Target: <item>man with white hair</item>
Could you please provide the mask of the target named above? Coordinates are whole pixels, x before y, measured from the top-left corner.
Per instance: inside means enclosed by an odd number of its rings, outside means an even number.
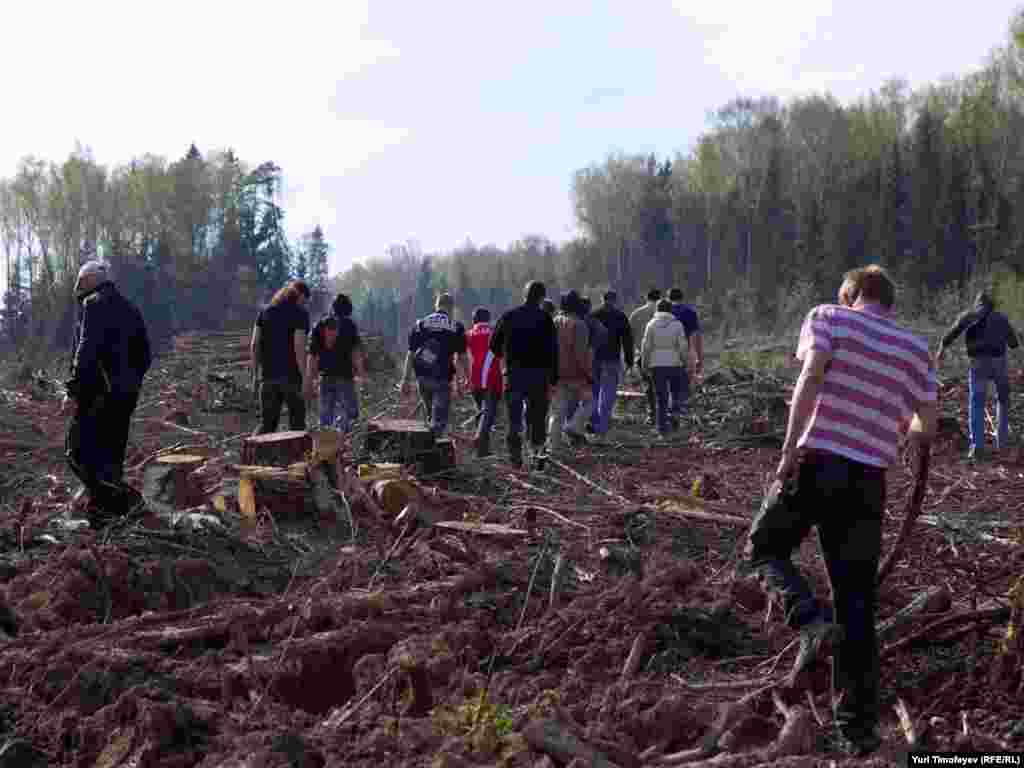
[[[70,378],[66,383],[66,395],[61,409],[72,414],[66,445],[66,453],[70,468],[83,484],[90,497],[87,514],[94,523],[129,512],[142,498],[122,482],[123,467],[132,415],[136,407],[142,380],[151,363],[151,353],[145,324],[138,308],[118,292],[110,278],[108,265],[98,259],[85,262],[79,271],[75,287],[79,316],[74,338]]]

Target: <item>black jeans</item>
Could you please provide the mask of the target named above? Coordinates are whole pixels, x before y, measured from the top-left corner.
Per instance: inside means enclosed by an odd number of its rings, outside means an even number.
[[[796,629],[824,615],[807,582],[792,562],[791,555],[815,525],[832,588],[835,621],[843,627],[846,635],[834,655],[834,685],[837,693],[843,694],[835,716],[840,725],[870,728],[878,723],[879,662],[875,620],[877,596],[876,581],[881,548],[882,522],[886,494],[885,471],[827,453],[811,453],[800,467],[796,491],[790,503],[761,512],[753,522],[748,547],[751,565],[759,574],[767,590],[782,598],[788,625]]]
[[[132,416],[137,404],[138,392],[99,397],[79,407],[69,426],[65,444],[65,454],[70,469],[88,490],[91,498],[100,506],[107,507],[118,504],[125,490],[121,483],[124,463]]]
[[[530,442],[537,451],[541,450],[546,442],[546,430],[549,407],[549,372],[545,369],[535,369],[520,368],[508,370],[506,386],[506,398],[509,420],[508,441],[520,441],[524,426],[524,404],[526,408]]]
[[[490,390],[478,389],[474,389],[472,395],[477,408],[476,420],[477,428],[477,434],[490,434],[493,428],[496,419],[499,395]]]
[[[282,407],[286,404],[288,408],[290,429],[294,431],[302,431],[306,429],[306,404],[301,389],[301,382],[286,379],[278,380],[263,381],[260,387],[260,411],[261,423],[256,434],[266,434],[276,432],[279,424]]]
[[[652,423],[657,424],[657,390],[654,376],[650,370],[645,368],[641,370],[641,375],[644,383],[647,400],[649,418]]]

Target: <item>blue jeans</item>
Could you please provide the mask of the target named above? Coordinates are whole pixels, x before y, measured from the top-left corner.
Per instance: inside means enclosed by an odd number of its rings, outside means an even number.
[[[447,380],[440,380],[420,378],[418,382],[420,396],[425,407],[426,417],[431,429],[436,436],[441,436],[446,430],[448,425],[451,395],[451,382]]]
[[[656,401],[656,424],[659,433],[665,434],[672,430],[672,415],[670,409],[670,394],[674,381],[679,379],[681,370],[680,366],[667,367],[656,367],[649,369],[653,379]]]
[[[477,434],[490,434],[496,419],[499,396],[495,393],[491,391],[481,389],[473,391],[473,397],[478,410],[476,418],[477,422]]]
[[[601,361],[595,367],[594,395],[595,407],[593,422],[594,432],[600,435],[606,434],[610,428],[611,418],[617,396],[617,391],[622,374],[622,366],[616,361]]]
[[[974,449],[983,448],[985,440],[985,407],[988,381],[994,382],[997,396],[996,421],[997,425],[996,450],[1007,446],[1008,436],[1009,386],[1006,357],[979,357],[971,359],[971,366],[969,372],[969,406],[970,446]]]
[[[354,380],[322,375],[320,384],[319,415],[319,422],[321,427],[335,427],[344,433],[348,433],[352,424],[359,416],[358,400]]]

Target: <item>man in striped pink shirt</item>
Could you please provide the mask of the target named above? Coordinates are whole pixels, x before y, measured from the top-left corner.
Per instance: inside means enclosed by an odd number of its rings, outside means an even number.
[[[926,340],[897,325],[890,317],[896,287],[881,267],[871,266],[846,273],[837,305],[819,305],[809,312],[801,332],[797,354],[803,365],[794,393],[785,442],[773,486],[750,530],[750,563],[768,589],[782,599],[787,623],[800,631],[800,649],[788,683],[801,686],[820,655],[834,651],[834,686],[842,695],[835,711],[841,749],[861,756],[878,748],[879,666],[875,628],[876,588],[885,501],[885,472],[898,458],[900,440],[914,421],[909,437],[922,443],[932,440],[936,415],[936,379]],[[791,559],[792,553],[816,525],[832,589],[834,617],[828,615]]]

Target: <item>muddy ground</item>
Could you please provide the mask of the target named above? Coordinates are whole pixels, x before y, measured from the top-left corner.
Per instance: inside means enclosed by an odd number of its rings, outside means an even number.
[[[516,471],[504,462],[500,425],[497,457],[480,462],[469,455],[469,400],[455,408],[457,469],[418,483],[450,493],[431,507],[442,518],[507,525],[495,531],[395,527],[392,514],[343,485],[352,518],[261,519],[243,525],[236,507],[238,445],[256,418],[237,364],[169,355],[160,359],[143,395],[127,463],[134,482],[157,451],[199,445],[215,450],[200,475],[207,506],[179,519],[151,514],[141,521],[94,530],[76,522],[70,477],[62,464],[59,394],[45,374],[22,379],[0,392],[0,503],[0,591],[13,619],[0,642],[0,766],[524,766],[665,764],[690,759],[727,705],[782,678],[795,657],[795,637],[742,570],[743,539],[774,463],[785,412],[786,377],[752,371],[714,370],[693,401],[693,420],[666,445],[651,440],[638,401],[623,404],[609,444],[567,454],[543,471]],[[921,745],[1024,750],[1018,661],[1001,650],[1023,551],[1024,465],[1016,448],[973,466],[962,461],[965,387],[955,378],[942,386],[946,426],[935,448],[928,494],[904,556],[881,588],[880,623],[929,589],[945,586],[951,598],[886,634],[881,645],[885,747],[867,764],[903,764],[908,743],[894,708],[902,701]],[[784,720],[769,691],[755,697],[718,744],[717,765],[844,765],[843,756],[829,752],[829,669],[821,667],[810,702],[801,692],[779,691],[780,704],[812,712],[810,738],[791,758],[772,750]],[[906,466],[890,471],[885,550],[895,541],[912,479]],[[409,415],[383,383],[363,393],[366,415]],[[825,600],[827,581],[813,536],[799,554]],[[361,449],[348,446],[340,470],[349,484]]]

